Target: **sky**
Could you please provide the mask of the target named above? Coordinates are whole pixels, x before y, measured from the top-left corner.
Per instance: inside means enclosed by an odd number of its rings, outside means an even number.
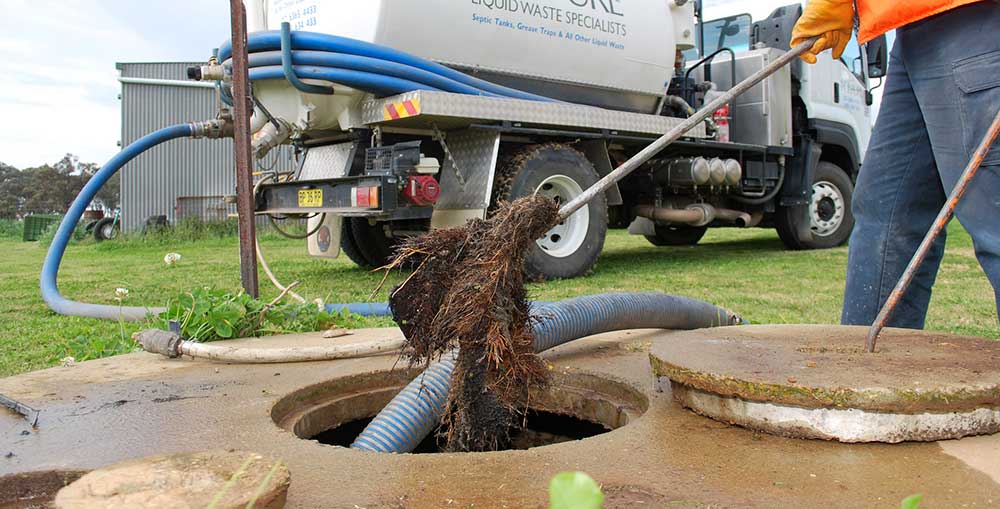
[[[77,154],[82,161],[101,164],[116,153],[121,132],[118,73],[115,62],[196,61],[206,60],[211,49],[229,38],[229,2],[225,0],[0,0],[0,85],[0,161],[21,168],[57,162],[67,153]],[[706,18],[739,12],[750,12],[755,19],[766,17],[773,9],[795,0],[706,0]],[[325,0],[331,2],[343,2],[347,10],[354,0]]]
[[[77,154],[83,161],[101,164],[119,150],[118,143],[121,134],[118,73],[114,63],[121,61],[206,61],[212,49],[229,37],[228,1],[218,0],[0,0],[0,93],[0,161],[21,168],[56,162],[67,152]]]

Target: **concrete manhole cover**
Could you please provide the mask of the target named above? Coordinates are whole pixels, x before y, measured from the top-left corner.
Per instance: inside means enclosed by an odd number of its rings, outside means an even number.
[[[895,329],[886,330],[881,340],[879,353],[867,354],[862,349],[867,327],[797,326],[732,327],[688,332],[654,346],[650,353],[655,375],[669,380],[676,399],[686,407],[717,420],[785,436],[859,442],[931,441],[1000,432],[1000,342],[938,333]]]

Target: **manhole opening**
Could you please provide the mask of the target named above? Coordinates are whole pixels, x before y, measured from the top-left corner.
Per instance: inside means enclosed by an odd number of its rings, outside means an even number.
[[[578,440],[602,434],[612,430],[602,424],[588,421],[574,417],[541,410],[532,410],[527,411],[525,428],[513,432],[510,450],[526,450],[531,448]],[[323,444],[348,447],[372,420],[373,416],[364,419],[354,420],[315,435],[311,439]],[[436,438],[437,429],[425,438],[412,453],[419,454],[438,453],[442,451]]]
[[[642,392],[623,382],[588,373],[559,373],[554,375],[548,388],[531,395],[532,406],[526,415],[526,427],[513,433],[512,449],[521,450],[589,438],[623,427],[643,414],[648,407],[648,399]],[[421,370],[411,369],[357,375],[333,380],[301,389],[282,398],[272,409],[272,418],[277,425],[303,439],[336,446],[348,447],[379,412]],[[430,434],[414,453],[433,453],[440,452],[434,433]]]

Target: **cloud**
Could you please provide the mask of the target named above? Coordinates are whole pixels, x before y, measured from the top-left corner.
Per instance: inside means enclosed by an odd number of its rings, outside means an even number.
[[[5,120],[0,126],[0,161],[19,167],[28,167],[57,161],[67,152],[78,154],[82,161],[102,163],[117,152],[120,135],[120,104],[117,98],[120,91],[115,63],[121,61],[200,60],[225,37],[228,24],[228,7],[222,2],[204,2],[197,0],[155,1],[137,2],[129,0],[4,0],[6,16],[0,19],[0,56],[0,114]]]

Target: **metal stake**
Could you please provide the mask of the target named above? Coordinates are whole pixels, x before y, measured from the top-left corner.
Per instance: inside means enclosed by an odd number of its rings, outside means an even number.
[[[253,110],[248,75],[246,14],[242,0],[230,0],[232,41],[232,63],[233,67],[232,90],[234,109],[234,157],[236,169],[236,185],[240,251],[241,277],[242,285],[247,294],[256,299],[259,295],[258,288],[258,275],[254,245],[255,233],[254,198],[252,193],[253,181],[251,170],[251,148],[250,117]]]
[[[21,403],[0,393],[0,405],[20,414],[29,422],[32,427],[36,427],[37,425],[39,415],[39,411],[31,407]]]
[[[992,124],[976,150],[944,206],[939,213],[932,226],[915,253],[897,284],[881,309],[869,331],[866,340],[866,352],[874,353],[878,338],[916,273],[922,264],[934,242],[950,221],[957,205],[963,196],[994,141],[1000,132],[1000,112],[998,112]]]

